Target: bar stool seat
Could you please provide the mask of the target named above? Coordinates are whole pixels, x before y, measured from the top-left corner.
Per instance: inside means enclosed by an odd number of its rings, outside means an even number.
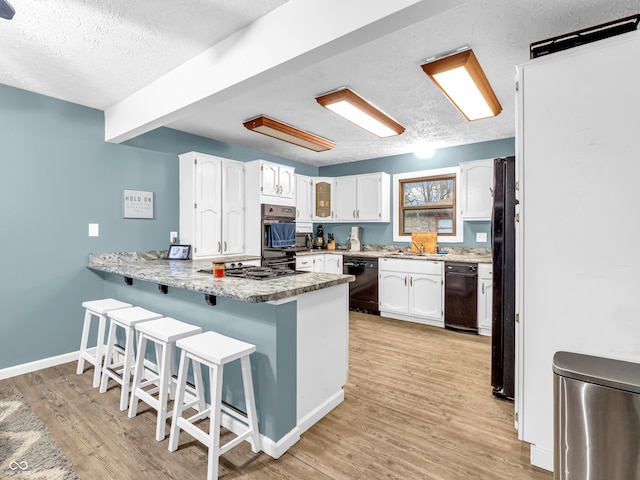
[[[94,369],[93,388],[98,387],[100,383],[104,348],[104,336],[106,320],[106,314],[112,311],[132,307],[132,305],[112,298],[88,301],[83,302],[82,306],[85,310],[84,321],[76,373],[79,375],[83,373],[84,369],[84,362],[86,361],[94,365]],[[90,352],[87,347],[91,324],[91,321],[94,316],[98,318],[98,331],[95,354]]]
[[[136,324],[135,328],[138,335],[137,356],[128,415],[130,419],[137,415],[138,400],[142,400],[157,411],[156,441],[162,441],[166,436],[165,430],[167,418],[171,416],[172,411],[167,411],[168,396],[174,398],[173,392],[175,388],[173,354],[176,341],[202,332],[201,328],[169,317],[165,317]],[[156,356],[156,372],[150,379],[143,381],[145,371],[144,364],[147,339],[155,344]],[[194,380],[195,386],[192,390],[196,399],[195,403],[201,410],[205,407],[202,375],[200,369],[194,369]],[[143,390],[152,384],[156,386],[148,390]]]
[[[256,350],[256,346],[210,331],[201,334],[178,340],[175,345],[182,350],[179,368],[177,389],[170,432],[169,451],[175,451],[178,447],[180,430],[184,430],[196,439],[208,447],[208,480],[218,479],[219,457],[245,440],[249,441],[253,452],[261,451],[261,444],[258,426],[250,361],[250,354]],[[183,412],[192,406],[184,403],[185,389],[189,360],[191,360],[194,370],[201,370],[201,365],[208,366],[210,378],[210,407],[189,418],[183,417]],[[248,412],[244,415],[222,404],[222,382],[224,365],[240,358],[246,408]],[[246,425],[246,430],[224,445],[220,446],[221,413],[226,414]],[[193,423],[208,417],[210,418],[209,433],[205,432]]]
[[[108,312],[107,315],[110,321],[106,352],[99,393],[106,393],[109,377],[117,382],[121,387],[120,410],[123,411],[127,409],[130,390],[134,356],[135,326],[139,323],[156,319],[163,317],[163,315],[140,307],[132,307]],[[116,334],[118,326],[125,331],[125,340],[124,347],[118,348]],[[122,361],[116,362],[115,354],[118,349],[122,349],[123,357]]]

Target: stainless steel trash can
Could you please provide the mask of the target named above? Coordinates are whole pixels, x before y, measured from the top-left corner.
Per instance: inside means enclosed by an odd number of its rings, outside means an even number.
[[[557,352],[553,358],[554,389],[554,480],[623,480],[640,479],[640,364],[567,352]]]

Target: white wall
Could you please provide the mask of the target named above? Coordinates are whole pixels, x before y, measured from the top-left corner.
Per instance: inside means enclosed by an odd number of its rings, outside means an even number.
[[[531,61],[519,68],[521,97],[518,132],[519,171],[522,203],[519,260],[520,330],[518,350],[520,437],[532,445],[532,463],[548,469],[553,467],[553,388],[552,359],[555,351],[564,350],[640,362],[640,258],[637,254],[637,240],[640,236],[638,217],[640,169],[640,156],[638,147],[640,104],[640,65],[637,60],[640,49],[640,34],[635,32]]]

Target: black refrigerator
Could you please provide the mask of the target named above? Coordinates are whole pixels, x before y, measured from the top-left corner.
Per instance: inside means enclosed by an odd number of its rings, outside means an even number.
[[[515,240],[516,230],[515,223],[516,205],[515,156],[494,159],[494,172],[492,228],[493,281],[492,316],[492,359],[491,378],[494,395],[501,398],[513,400],[515,388]]]

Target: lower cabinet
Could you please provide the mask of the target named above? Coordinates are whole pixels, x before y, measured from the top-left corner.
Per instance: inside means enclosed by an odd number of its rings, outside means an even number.
[[[296,270],[320,273],[342,273],[343,265],[343,256],[339,254],[315,254],[313,255],[304,255],[296,256]]]
[[[444,314],[443,310],[444,294],[443,282],[444,274],[444,262],[420,260],[412,260],[380,258],[379,263],[379,303],[380,315],[393,318],[444,327]]]
[[[491,336],[492,322],[492,299],[493,295],[492,288],[492,264],[479,264],[478,267],[478,325],[478,333],[481,335]]]

